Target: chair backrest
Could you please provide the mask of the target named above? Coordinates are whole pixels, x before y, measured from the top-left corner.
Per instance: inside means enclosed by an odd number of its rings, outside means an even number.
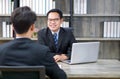
[[[45,67],[43,66],[0,66],[1,76],[2,79],[45,79]]]

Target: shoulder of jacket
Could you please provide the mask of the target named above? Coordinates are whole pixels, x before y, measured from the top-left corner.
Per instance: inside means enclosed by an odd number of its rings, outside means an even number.
[[[62,28],[61,26],[61,30],[62,30],[66,32],[71,32],[73,30],[70,28]]]
[[[37,32],[42,32],[43,33],[44,31],[44,34],[47,30],[47,28],[44,28],[40,30]]]

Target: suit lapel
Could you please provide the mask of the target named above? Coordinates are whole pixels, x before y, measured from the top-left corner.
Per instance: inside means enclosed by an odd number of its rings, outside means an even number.
[[[50,30],[48,28],[47,33],[48,39],[45,40],[49,40],[49,45],[51,45],[51,46],[55,51],[56,48],[54,42],[53,36]]]
[[[64,31],[61,27],[60,29],[58,41],[58,47],[59,49],[61,45],[63,40],[64,40],[65,34],[64,35]]]

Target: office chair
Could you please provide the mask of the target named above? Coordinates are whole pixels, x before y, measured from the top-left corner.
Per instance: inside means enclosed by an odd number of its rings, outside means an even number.
[[[1,70],[0,76],[1,74],[1,79],[45,79],[45,67],[43,66],[0,66],[0,72]]]

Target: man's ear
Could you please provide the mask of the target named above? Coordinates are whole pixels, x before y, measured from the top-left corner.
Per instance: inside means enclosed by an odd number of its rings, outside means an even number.
[[[63,21],[63,17],[62,19],[60,19],[62,25]]]
[[[61,20],[61,24],[63,21],[63,17]]]
[[[15,30],[13,26],[13,23],[12,25],[12,30],[15,31]]]
[[[35,28],[35,24],[32,24],[31,27],[31,31],[34,31]]]

